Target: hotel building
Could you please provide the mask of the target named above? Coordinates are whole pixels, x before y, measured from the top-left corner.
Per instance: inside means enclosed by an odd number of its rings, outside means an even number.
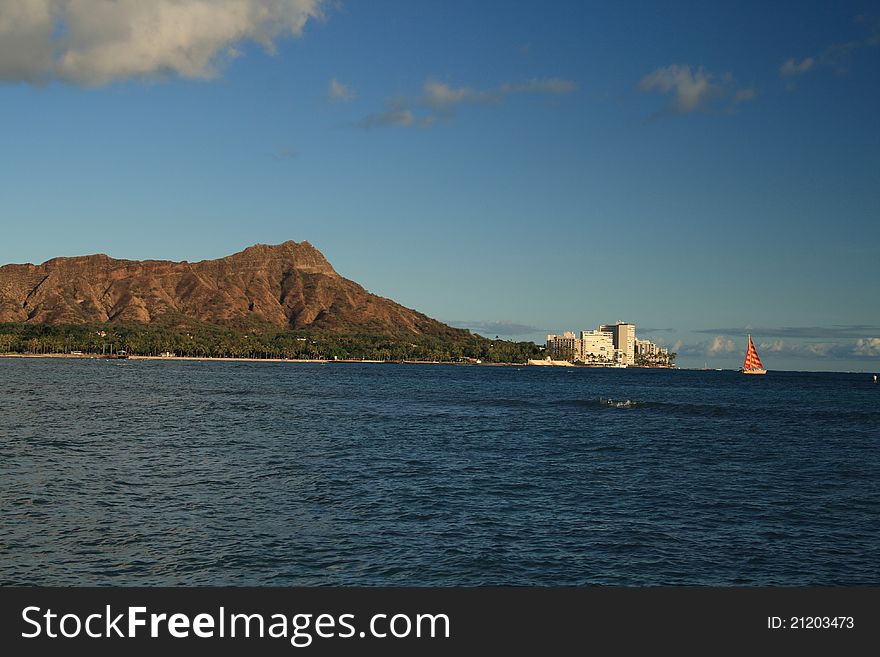
[[[601,325],[597,328],[599,332],[606,332],[612,334],[613,346],[618,356],[618,361],[627,365],[634,365],[635,361],[635,324],[619,321],[612,325]]]
[[[572,361],[580,360],[581,350],[580,340],[576,338],[575,334],[569,330],[560,335],[547,335],[546,349],[547,355],[554,359]]]
[[[585,362],[595,361],[611,363],[615,361],[615,351],[613,341],[613,335],[609,332],[595,330],[597,331],[582,331],[580,340],[581,346],[581,360]]]

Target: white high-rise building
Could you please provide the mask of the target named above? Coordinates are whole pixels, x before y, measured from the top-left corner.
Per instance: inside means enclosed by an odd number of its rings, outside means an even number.
[[[581,353],[583,362],[606,362],[610,363],[614,361],[614,351],[613,336],[610,332],[600,331],[581,331]]]
[[[634,365],[635,361],[635,332],[636,328],[634,324],[619,321],[612,325],[600,325],[598,328],[599,332],[606,332],[612,334],[613,344],[614,348],[619,355],[620,362],[629,365]]]
[[[659,346],[646,339],[644,340],[636,339],[635,343],[637,355],[648,356],[653,356],[659,354],[660,350]]]

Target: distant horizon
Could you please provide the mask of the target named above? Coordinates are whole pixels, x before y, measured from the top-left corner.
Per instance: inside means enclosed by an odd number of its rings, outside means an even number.
[[[671,342],[666,334],[680,335],[685,332],[674,327],[660,329],[650,328],[640,328],[639,322],[627,317],[626,321],[636,324],[636,334],[639,339],[647,339],[678,353],[676,364],[682,369],[712,369],[735,370],[740,368],[746,351],[745,339],[750,332],[766,367],[775,371],[805,372],[871,373],[880,371],[880,359],[865,361],[872,363],[875,367],[835,369],[839,362],[829,359],[827,368],[813,369],[804,369],[794,366],[791,358],[782,360],[786,367],[772,367],[774,344],[750,327],[744,327],[739,335],[728,329],[707,345],[698,343]],[[495,337],[516,342],[532,342],[538,345],[544,344],[547,334],[560,334],[568,330],[578,333],[583,330],[593,330],[600,324],[612,323],[621,318],[603,318],[590,325],[545,332],[510,322],[497,322],[450,320],[440,317],[435,317],[418,307],[401,304],[456,328],[462,328],[490,339]],[[56,258],[72,258],[104,255],[115,260],[142,260],[167,261],[156,257],[139,258],[119,257],[113,253],[97,252],[52,256],[39,262],[20,262],[0,263],[0,267],[15,264],[32,264],[38,266]],[[323,253],[320,247],[305,238],[284,240],[276,243],[254,242],[222,255],[199,259],[166,260],[172,262],[194,262],[217,259],[238,253],[257,245],[278,246],[286,242],[309,243]],[[825,337],[847,332],[847,324],[827,327],[785,327],[781,330],[786,333],[810,331]],[[818,365],[823,363],[820,359],[829,357],[804,353],[797,355],[801,365]],[[397,299],[365,287],[369,292],[390,298],[399,303]],[[704,334],[715,333],[716,329],[703,329],[696,332]],[[854,326],[872,334],[871,328],[880,329],[876,327]],[[344,276],[360,284],[358,277]],[[336,264],[328,258],[331,265],[336,269]],[[742,346],[741,355],[737,351],[738,346]],[[511,332],[511,329],[526,333]],[[770,329],[777,333],[781,329]]]
[[[757,348],[768,369],[872,372],[880,367],[880,169],[880,86],[880,12],[869,0],[834,3],[608,4],[563,0],[537,5],[482,0],[436,3],[243,0],[210,8],[192,0],[110,4],[97,13],[86,4],[46,0],[46,11],[7,12],[0,24],[0,97],[8,123],[0,169],[3,216],[0,262],[41,262],[68,254],[103,252],[119,259],[207,260],[238,252],[243,244],[309,240],[348,279],[431,317],[493,337],[542,343],[547,333],[587,329],[620,319],[636,323],[638,335],[678,352],[680,366],[736,368],[745,353],[745,334],[753,326]]]

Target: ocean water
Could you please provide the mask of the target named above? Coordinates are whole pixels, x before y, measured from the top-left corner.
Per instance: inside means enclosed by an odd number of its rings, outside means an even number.
[[[867,374],[783,373],[751,378],[728,372],[410,365],[0,359],[0,583],[8,585],[832,585],[880,584],[880,389]]]

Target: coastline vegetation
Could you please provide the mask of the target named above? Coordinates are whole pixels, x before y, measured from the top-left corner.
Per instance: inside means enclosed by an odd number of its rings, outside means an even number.
[[[149,323],[100,323],[69,325],[14,323],[0,323],[0,353],[37,354],[69,354],[73,352],[102,355],[124,351],[131,355],[156,356],[168,353],[181,357],[226,358],[319,359],[404,361],[415,360],[449,362],[473,360],[495,363],[525,363],[528,359],[541,358],[544,352],[532,342],[514,342],[497,339],[492,340],[464,331],[457,331],[442,335],[416,335],[407,333],[387,335],[365,333],[341,334],[308,330],[281,329],[268,323],[260,326],[217,325],[187,320]]]
[[[663,354],[655,354],[651,355],[635,354],[634,358],[636,367],[645,367],[649,368],[656,367],[669,367],[674,366],[677,355],[676,351]]]

